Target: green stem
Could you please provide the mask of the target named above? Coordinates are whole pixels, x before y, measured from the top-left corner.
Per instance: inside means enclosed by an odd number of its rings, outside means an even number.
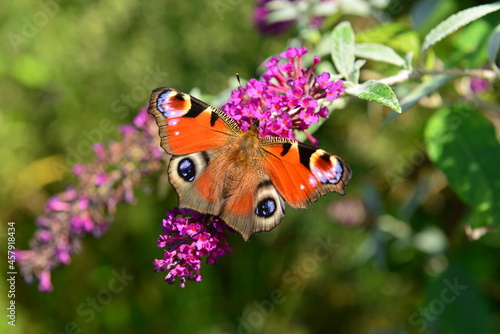
[[[386,84],[391,85],[403,82],[413,78],[421,77],[425,75],[439,75],[446,74],[444,75],[466,76],[477,77],[485,79],[491,82],[500,78],[499,74],[492,70],[486,69],[466,69],[453,68],[449,69],[435,70],[420,69],[416,69],[410,72],[406,70],[400,72],[396,75],[381,79],[379,81]]]

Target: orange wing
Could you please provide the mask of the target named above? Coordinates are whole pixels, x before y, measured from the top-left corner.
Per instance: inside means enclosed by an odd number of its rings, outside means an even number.
[[[175,155],[183,155],[203,151],[219,148],[227,143],[233,137],[241,133],[241,130],[235,122],[231,118],[221,111],[189,95],[170,88],[159,88],[153,91],[150,101],[148,112],[156,117],[157,124],[159,128],[159,132],[161,139],[161,145],[168,154]]]
[[[261,146],[265,153],[265,169],[280,194],[288,204],[295,208],[306,208],[320,197],[330,192],[336,192],[344,195],[344,188],[347,184],[352,174],[349,166],[339,157],[318,148],[284,138],[273,137],[261,139]]]

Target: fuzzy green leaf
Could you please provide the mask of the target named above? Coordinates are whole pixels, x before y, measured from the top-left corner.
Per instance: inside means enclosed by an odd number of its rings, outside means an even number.
[[[332,45],[331,54],[332,60],[337,70],[343,77],[352,82],[357,83],[353,81],[353,72],[355,72],[355,57],[354,53],[355,47],[355,37],[354,32],[349,22],[344,21],[338,24],[333,31],[331,36],[332,38]]]
[[[405,59],[400,56],[391,48],[387,46],[381,44],[373,43],[357,43],[355,46],[355,56],[362,58],[367,59],[384,62],[396,65],[396,66],[405,67],[406,63]]]
[[[346,88],[346,93],[356,96],[359,98],[371,101],[375,101],[392,109],[397,112],[401,113],[401,107],[398,101],[396,96],[391,88],[387,84],[379,82],[374,80],[370,80],[360,85],[356,85],[351,87]]]
[[[455,31],[473,21],[494,11],[500,10],[500,1],[495,3],[482,5],[463,10],[451,16],[439,24],[433,29],[429,33],[424,40],[421,51],[421,60],[425,52],[432,46]]]

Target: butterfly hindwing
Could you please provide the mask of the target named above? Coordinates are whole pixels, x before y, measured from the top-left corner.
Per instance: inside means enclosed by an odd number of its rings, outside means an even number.
[[[247,242],[253,233],[263,231],[269,231],[281,222],[285,212],[285,203],[282,197],[269,179],[265,176],[259,177],[254,170],[247,170],[247,173],[241,175],[241,182],[238,182],[239,188],[224,200],[224,205],[223,210],[220,216],[230,226],[241,234]]]
[[[171,157],[168,170],[170,182],[178,194],[179,198],[179,207],[188,208],[201,212],[213,214],[219,216],[231,227],[239,232],[245,240],[249,239],[253,233],[269,230],[278,225],[284,215],[285,205],[284,201],[269,178],[265,175],[263,165],[258,163],[251,165],[240,164],[226,159],[229,145],[218,149]]]
[[[217,175],[213,175],[213,169],[209,168],[211,159],[216,151],[205,151],[179,156],[172,156],[169,163],[168,172],[170,182],[178,194],[179,198],[179,207],[192,209],[204,213],[216,214],[222,211],[222,204],[219,198],[219,194],[222,193],[222,188],[223,184],[220,182],[213,182],[212,178],[221,177]]]
[[[262,147],[265,151],[265,168],[272,181],[280,193],[288,204],[295,208],[306,208],[320,197],[330,192],[336,192],[344,195],[344,188],[351,176],[351,171],[348,165],[339,157],[318,148],[284,138],[273,137],[261,139],[262,143]]]
[[[219,148],[223,146],[241,132],[237,124],[223,112],[189,95],[171,88],[159,88],[153,91],[148,112],[155,116],[159,128],[159,132],[161,139],[161,145],[168,154],[177,155],[182,155]]]

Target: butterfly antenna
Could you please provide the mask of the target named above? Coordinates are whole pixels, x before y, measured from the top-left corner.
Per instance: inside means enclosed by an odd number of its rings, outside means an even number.
[[[236,77],[240,87],[241,86],[242,86],[240,79],[239,73],[236,73]]]

